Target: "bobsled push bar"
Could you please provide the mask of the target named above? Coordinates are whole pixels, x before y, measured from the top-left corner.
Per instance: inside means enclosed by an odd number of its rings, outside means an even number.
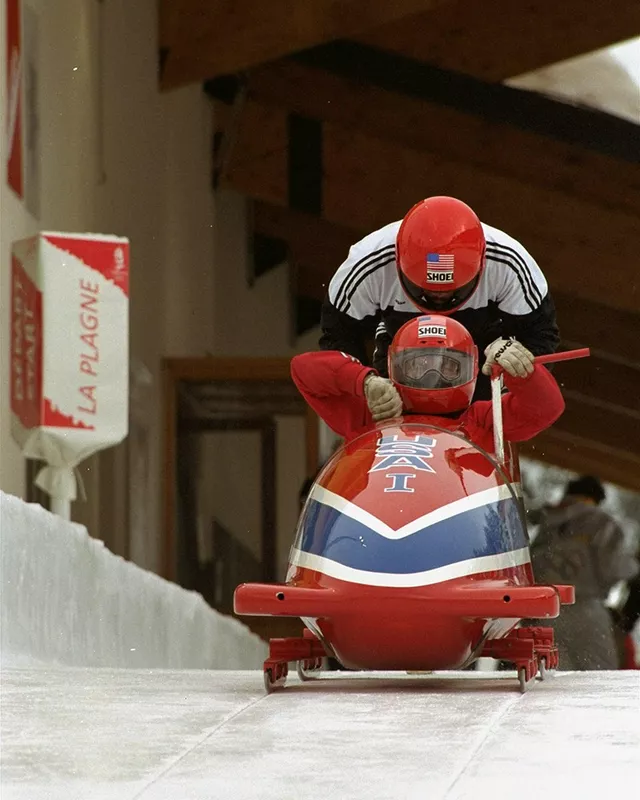
[[[376,599],[370,595],[358,597],[350,595],[346,607],[344,596],[339,590],[293,586],[285,584],[256,584],[238,585],[234,595],[234,610],[236,614],[259,616],[326,617],[345,615],[357,615],[361,611],[370,614],[374,605],[379,602],[381,612],[393,613],[396,603],[398,613],[405,615],[413,610],[419,612],[426,608],[432,613],[480,618],[556,618],[560,612],[560,605],[574,604],[574,587],[565,585],[493,586],[483,583],[476,586],[464,585],[445,587],[437,584],[431,592],[428,587],[422,587],[412,596],[403,592],[400,598],[388,592]]]
[[[502,390],[502,377],[503,369],[498,365],[493,364],[491,383],[492,405],[494,432],[494,448],[496,459],[500,465],[504,465],[504,445],[501,398]],[[590,356],[590,348],[583,348],[538,356],[534,357],[534,363],[543,364],[586,357]]]

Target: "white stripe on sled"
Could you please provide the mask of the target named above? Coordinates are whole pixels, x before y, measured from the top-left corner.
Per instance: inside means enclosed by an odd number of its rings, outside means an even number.
[[[342,497],[316,484],[310,492],[310,497],[320,503],[334,509],[359,522],[384,537],[390,539],[399,539],[407,537],[432,525],[470,510],[513,497],[509,487],[505,485],[490,488],[455,501],[415,519],[395,530],[374,515]],[[514,490],[519,494],[519,485],[514,484]]]
[[[430,585],[457,578],[466,577],[475,574],[521,566],[530,563],[529,547],[526,547],[504,553],[469,559],[422,572],[405,574],[372,572],[349,567],[327,558],[292,548],[290,556],[291,566],[311,569],[343,581],[365,585],[391,587],[413,587]]]

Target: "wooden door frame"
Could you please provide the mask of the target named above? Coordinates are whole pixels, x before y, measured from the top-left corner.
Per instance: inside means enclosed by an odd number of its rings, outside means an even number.
[[[178,428],[178,442],[180,434],[187,433],[201,434],[227,432],[243,432],[250,431],[258,434],[260,438],[260,458],[261,468],[260,489],[261,493],[260,498],[261,504],[260,547],[262,571],[262,581],[267,582],[276,581],[277,569],[277,424],[273,417],[261,416],[239,419],[227,418],[188,420]]]
[[[175,581],[176,571],[175,551],[176,535],[175,515],[176,511],[177,414],[178,410],[177,393],[178,383],[225,381],[263,382],[268,381],[290,382],[290,358],[252,358],[204,357],[200,358],[165,358],[162,362],[162,389],[163,447],[161,467],[161,484],[162,576],[168,580]],[[308,407],[305,417],[305,459],[307,476],[314,477],[318,468],[319,420],[314,411]]]

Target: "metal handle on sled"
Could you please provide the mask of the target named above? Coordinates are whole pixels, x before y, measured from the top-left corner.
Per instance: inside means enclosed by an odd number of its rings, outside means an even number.
[[[498,365],[494,364],[492,368],[491,383],[491,390],[494,436],[494,451],[499,464],[504,464],[504,444],[502,410],[501,398],[502,390],[502,378],[503,368]],[[567,351],[542,355],[534,357],[534,364],[542,364],[588,357],[590,353],[590,348],[582,348]]]
[[[538,364],[542,364],[555,362],[582,358],[590,356],[590,348],[580,348],[572,350],[549,354],[542,355],[534,357],[534,363]]]

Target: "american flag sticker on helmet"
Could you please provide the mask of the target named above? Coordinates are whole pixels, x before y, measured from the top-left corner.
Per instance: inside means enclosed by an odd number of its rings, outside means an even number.
[[[451,254],[447,254],[427,253],[426,259],[427,267],[427,281],[440,284],[454,283],[454,269],[455,257]]]
[[[453,269],[455,258],[453,254],[446,254],[428,253],[426,257],[427,264],[429,267],[442,268],[448,268]]]

